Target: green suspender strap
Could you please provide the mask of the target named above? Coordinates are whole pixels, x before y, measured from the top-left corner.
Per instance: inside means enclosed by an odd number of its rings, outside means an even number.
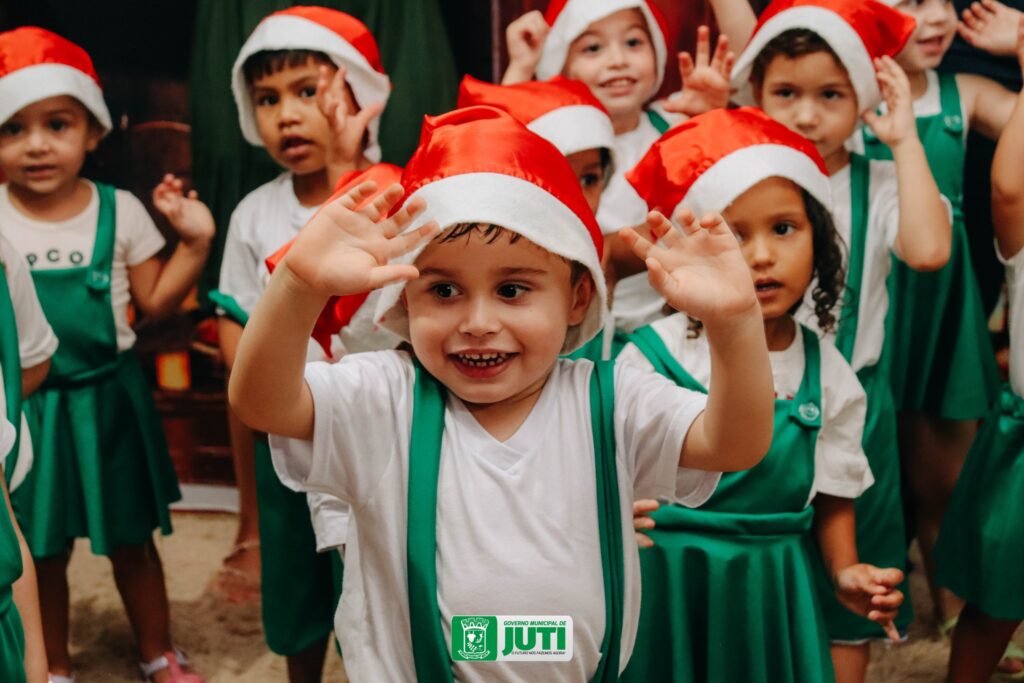
[[[414,404],[409,456],[407,534],[407,567],[411,636],[416,675],[419,683],[448,683],[453,681],[450,653],[445,641],[437,595],[436,554],[436,522],[437,490],[444,423],[444,398],[442,386],[417,363],[415,370]],[[618,680],[623,619],[624,577],[622,526],[615,457],[613,363],[598,362],[592,375],[590,393],[596,476],[598,525],[604,585],[606,626],[601,648],[602,657],[593,681],[597,683],[610,683]]]
[[[234,298],[229,295],[223,293],[219,290],[212,290],[207,294],[210,300],[224,311],[224,316],[240,325],[240,326],[245,327],[249,319],[249,315],[237,302]]]
[[[0,263],[0,365],[2,369],[3,390],[6,398],[6,418],[15,428],[17,436],[10,455],[17,455],[20,436],[22,396],[22,386],[20,354],[15,316],[4,264]],[[8,461],[6,470],[9,474],[13,472],[13,461]],[[0,453],[0,462],[6,454]]]
[[[649,120],[659,134],[663,134],[669,130],[670,124],[660,113],[653,109],[647,109],[646,114]]]
[[[690,374],[682,366],[670,353],[661,338],[651,326],[644,326],[634,331],[630,339],[652,365],[657,373],[672,380],[680,387],[707,394],[707,389]]]
[[[845,299],[836,337],[836,346],[847,361],[852,362],[859,317],[859,306],[862,286],[868,226],[870,171],[868,158],[852,153],[851,158],[851,224],[847,278]]]

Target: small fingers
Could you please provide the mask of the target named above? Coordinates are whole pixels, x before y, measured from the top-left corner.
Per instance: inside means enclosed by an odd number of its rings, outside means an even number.
[[[396,282],[407,281],[415,279],[419,276],[419,271],[415,266],[406,264],[389,264],[375,267],[369,272],[369,289],[378,289]]]
[[[634,501],[633,508],[634,514],[641,514],[653,512],[659,508],[660,504],[657,500],[651,499],[641,499]]]
[[[699,66],[707,66],[710,61],[710,29],[706,26],[700,26],[697,31],[696,50],[696,64]]]
[[[377,184],[372,180],[368,180],[352,188],[346,193],[339,197],[336,203],[352,211],[354,211],[368,198],[377,190]]]
[[[434,238],[440,231],[439,225],[435,221],[431,221],[415,230],[398,235],[390,239],[391,250],[390,253],[391,258],[399,256],[415,249],[421,244]]]
[[[902,638],[892,619],[888,619],[880,622],[880,624],[888,637],[894,642],[901,642]]]
[[[684,51],[678,53],[678,64],[681,77],[684,85],[686,81],[692,74],[695,68],[693,59],[689,53]]]
[[[640,533],[635,533],[636,540],[637,544],[640,548],[651,548],[654,546],[654,542],[648,537],[644,534]]]
[[[621,239],[630,247],[636,257],[642,260],[647,258],[653,246],[652,242],[639,234],[634,228],[624,228],[617,233]]]
[[[384,234],[390,236],[400,234],[418,216],[426,209],[426,202],[420,197],[414,197],[407,201],[384,224]],[[390,211],[394,204],[404,196],[404,190],[403,194],[390,204],[387,210]]]
[[[712,60],[711,66],[717,71],[721,71],[726,59],[730,53],[729,48],[729,43],[728,38],[725,34],[721,34],[719,37]]]
[[[397,183],[386,188],[381,192],[368,204],[361,209],[361,212],[374,222],[378,222],[382,219],[387,216],[392,206],[399,201],[404,194],[404,189]]]

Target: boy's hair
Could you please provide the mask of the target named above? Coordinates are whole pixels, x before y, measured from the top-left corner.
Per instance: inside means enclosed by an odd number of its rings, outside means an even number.
[[[811,298],[814,303],[814,312],[819,328],[822,332],[829,332],[834,329],[837,321],[837,307],[842,296],[846,278],[841,243],[831,213],[805,189],[801,188],[806,213],[812,228],[813,268],[811,275],[815,278],[811,292]],[[700,335],[703,323],[690,317],[689,328],[690,339]],[[794,314],[804,302],[802,298],[788,311],[790,315]]]
[[[280,50],[265,50],[257,52],[246,59],[242,68],[246,83],[251,87],[256,80],[276,73],[287,68],[295,68],[305,65],[310,59],[316,63],[334,67],[334,63],[329,56],[322,52],[314,50],[298,49],[284,49]]]
[[[817,53],[824,52],[832,56],[836,63],[845,69],[842,62],[834,50],[818,33],[806,28],[793,28],[783,32],[768,42],[754,60],[751,69],[751,81],[755,88],[760,88],[763,83],[765,74],[768,67],[776,57],[782,56],[791,59]]]
[[[446,243],[455,241],[472,233],[478,233],[486,243],[490,244],[506,236],[510,244],[517,242],[523,237],[521,234],[498,225],[487,223],[466,222],[455,224],[444,230],[434,240],[440,243]],[[589,272],[586,266],[577,261],[560,257],[571,267],[571,283],[576,284],[582,276]]]

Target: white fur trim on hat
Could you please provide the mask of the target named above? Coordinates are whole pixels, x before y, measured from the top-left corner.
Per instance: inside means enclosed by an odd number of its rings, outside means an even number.
[[[806,29],[814,31],[831,47],[846,69],[856,94],[859,111],[874,110],[882,100],[872,60],[856,30],[837,14],[827,9],[813,6],[799,6],[785,11],[768,20],[752,37],[750,42],[736,61],[731,78],[733,86],[737,90],[734,100],[741,105],[755,105],[750,79],[754,61],[770,41],[790,29]]]
[[[244,61],[257,52],[279,50],[302,50],[319,51],[327,54],[336,65],[346,67],[346,83],[351,87],[357,104],[362,107],[378,102],[386,103],[391,87],[389,78],[373,68],[359,51],[335,32],[310,20],[298,16],[276,15],[264,19],[256,28],[241,49],[232,69],[232,90],[239,113],[240,128],[246,140],[255,146],[263,146],[258,130],[250,94],[243,70]],[[382,159],[378,138],[379,117],[375,117],[369,124],[369,143],[364,155],[375,164]]]
[[[555,197],[537,185],[516,177],[500,173],[475,172],[450,176],[423,186],[409,197],[422,197],[426,202],[426,209],[404,232],[413,231],[433,219],[444,229],[460,223],[484,223],[497,225],[517,233],[550,252],[567,259],[579,262],[589,269],[595,284],[595,293],[582,323],[569,329],[562,349],[562,353],[571,353],[595,336],[601,329],[607,298],[605,283],[597,251],[587,229],[573,211]],[[406,283],[395,283],[384,288],[378,301],[376,317],[380,324],[409,341],[408,315],[398,301]],[[420,246],[392,263],[413,263],[427,245]]]
[[[657,92],[663,80],[667,62],[667,52],[666,39],[659,24],[647,3],[642,0],[570,0],[561,11],[551,28],[545,41],[543,51],[536,69],[537,80],[545,80],[562,73],[567,59],[569,48],[573,41],[585,32],[589,25],[619,11],[630,9],[639,9],[645,18],[652,41],[656,58],[656,80],[651,97]]]
[[[780,177],[788,179],[805,189],[827,209],[831,210],[831,194],[828,179],[814,162],[805,154],[789,146],[774,144],[761,144],[740,149],[725,156],[704,172],[694,181],[686,195],[676,208],[687,207],[698,216],[708,211],[722,211],[746,191],[763,180],[773,177]]]
[[[595,148],[606,148],[614,158],[614,145],[615,135],[611,120],[607,114],[593,106],[585,105],[571,105],[554,109],[536,118],[527,125],[530,130],[552,143],[562,154],[567,156],[574,153]]]
[[[112,127],[110,115],[104,100],[101,88],[89,75],[73,67],[57,63],[42,63],[20,69],[9,74],[0,79],[0,123],[4,122],[24,107],[50,97],[65,95],[73,97],[81,102],[93,115],[107,133]]]

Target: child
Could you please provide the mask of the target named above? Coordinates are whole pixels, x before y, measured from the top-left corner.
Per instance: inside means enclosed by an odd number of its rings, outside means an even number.
[[[716,470],[748,467],[758,460],[770,440],[770,372],[753,289],[732,237],[718,216],[685,225],[686,240],[658,214],[651,214],[652,228],[665,246],[646,251],[652,279],[670,302],[706,320],[717,380],[707,401],[654,375],[601,363],[592,382],[592,362],[558,360],[600,330],[605,295],[600,266],[600,233],[572,172],[558,151],[497,108],[473,107],[426,120],[419,147],[402,175],[409,196],[399,210],[383,220],[403,191],[394,185],[361,214],[351,210],[373,187],[363,186],[317,213],[275,273],[243,336],[228,393],[242,419],[274,436],[275,466],[284,480],[343,497],[353,505],[345,587],[336,626],[353,680],[615,680],[630,657],[640,593],[630,505],[634,495],[662,494],[692,506],[704,501],[718,481]],[[415,357],[398,351],[349,355],[336,365],[304,364],[305,337],[327,296],[383,287],[377,319],[410,341]],[[572,653],[566,638],[556,662],[471,661],[485,650],[495,660],[498,641],[453,636],[453,615],[562,615],[572,618]],[[744,412],[749,429],[738,431],[727,426],[734,411]]]
[[[998,256],[1006,265],[1010,307],[1009,324],[1011,350],[1009,383],[1003,388],[998,408],[986,419],[969,453],[949,507],[935,551],[938,582],[966,601],[953,634],[948,680],[952,683],[986,682],[992,676],[1017,626],[1024,620],[1024,583],[1020,573],[1024,562],[1024,516],[1020,511],[1024,481],[1024,365],[1021,361],[1024,317],[1024,196],[1019,169],[1024,153],[1024,104],[1020,97],[998,144],[992,167],[993,211]],[[1024,69],[1024,20],[1019,22],[1018,57]]]
[[[608,112],[584,84],[558,76],[545,81],[533,81],[501,86],[486,83],[467,75],[461,83],[457,107],[461,108],[479,105],[493,106],[506,111],[533,131],[556,146],[568,160],[579,180],[591,211],[598,212],[602,193],[614,168],[614,152],[615,136]]]
[[[856,500],[857,548],[861,560],[878,566],[904,568],[906,551],[900,498],[899,463],[891,389],[888,383],[885,347],[886,281],[893,253],[916,270],[936,270],[946,262],[950,248],[950,214],[938,191],[916,132],[907,78],[890,57],[901,49],[915,27],[912,19],[874,0],[777,0],[766,8],[748,47],[737,60],[732,79],[740,102],[757,102],[767,114],[813,141],[830,175],[835,225],[848,248],[845,305],[835,336],[836,346],[858,374],[868,396],[864,446],[876,483]],[[868,639],[883,636],[880,626],[850,613],[835,601],[830,583],[821,571],[820,588],[838,681],[862,681],[869,658]],[[844,143],[855,132],[861,115],[878,137],[894,151],[894,162],[870,161],[848,152]],[[796,317],[814,329],[818,324],[808,305]],[[901,629],[909,625],[909,601],[895,622]],[[883,115],[872,113],[883,95],[889,110]]]
[[[380,113],[390,91],[390,82],[383,70],[375,40],[365,25],[346,13],[320,7],[295,7],[272,14],[261,21],[238,53],[232,72],[232,87],[243,134],[250,143],[263,146],[285,172],[246,196],[232,214],[227,236],[218,292],[210,296],[221,308],[220,342],[229,371],[233,366],[238,339],[270,276],[264,261],[293,238],[340,181],[381,159],[377,135]],[[256,438],[245,428],[232,430],[234,446],[239,453],[236,466],[244,501],[237,548],[243,552],[258,542],[264,635],[271,651],[287,657],[290,681],[319,681],[341,579],[341,564],[337,554],[318,555],[317,548],[343,544],[346,524],[343,504],[316,496],[310,499],[283,486],[272,471],[265,438]],[[327,355],[311,342],[308,353],[312,360],[338,355],[343,350],[336,340]],[[251,528],[252,506],[258,508],[258,539]],[[310,512],[326,525],[314,531]]]
[[[597,218],[604,233],[616,233],[621,227],[642,225],[646,214],[646,204],[625,180],[623,174],[632,167],[676,118],[677,111],[668,103],[647,107],[661,86],[667,63],[666,27],[664,19],[651,0],[614,0],[599,2],[588,0],[552,0],[544,17],[535,11],[525,15],[508,28],[510,64],[503,82],[507,84],[536,77],[544,80],[558,74],[584,82],[611,115],[615,133],[615,159],[618,171],[613,174],[603,195]],[[664,302],[649,285],[644,274],[640,272],[615,283],[612,311],[615,327],[627,332],[661,317]],[[717,67],[729,61],[726,43],[720,43],[714,59]]]
[[[1007,122],[1016,97],[993,80],[970,74],[938,74],[935,70],[953,41],[957,26],[956,11],[951,1],[933,0],[894,2],[888,2],[916,19],[916,30],[896,59],[908,76],[919,135],[939,189],[953,204],[953,237],[950,263],[935,273],[918,273],[896,260],[890,280],[890,324],[892,384],[899,417],[900,451],[909,488],[913,495],[914,533],[920,545],[940,630],[950,630],[961,604],[935,585],[932,550],[964,459],[977,430],[978,420],[986,416],[999,392],[999,377],[980,292],[972,266],[962,207],[965,147],[968,129],[973,128],[990,137],[997,137]],[[889,150],[866,129],[862,137],[854,137],[869,158],[892,158]]]
[[[629,673],[633,680],[739,680],[755,676],[763,680],[823,682],[833,677],[822,616],[815,589],[809,530],[811,521],[841,604],[889,628],[903,596],[894,587],[904,579],[901,571],[857,563],[853,502],[873,481],[861,446],[866,398],[854,372],[834,347],[794,321],[791,314],[811,295],[820,329],[831,330],[844,282],[841,247],[828,211],[829,187],[822,162],[811,143],[755,109],[717,110],[695,118],[667,133],[626,177],[653,208],[683,206],[697,213],[725,207],[723,215],[739,241],[758,294],[775,378],[776,408],[773,447],[761,463],[749,471],[725,474],[713,497],[697,511],[668,505],[655,513],[654,548],[640,553],[644,587],[638,645]],[[679,313],[636,331],[618,360],[653,367],[686,388],[702,391],[710,384],[708,343],[697,322]]]
[[[193,194],[183,196],[180,182],[168,176],[154,192],[154,202],[182,237],[168,262],[155,257],[165,242],[140,202],[128,193],[78,177],[85,157],[110,129],[110,119],[92,62],[81,48],[46,30],[27,27],[0,34],[0,50],[5,68],[0,77],[0,171],[9,181],[0,187],[0,220],[6,237],[28,261],[41,305],[60,342],[45,383],[25,404],[34,452],[33,468],[12,501],[36,563],[47,655],[53,680],[67,681],[72,673],[68,649],[68,588],[66,571],[73,539],[88,536],[94,553],[109,555],[143,658],[142,673],[156,681],[198,682],[199,676],[181,671],[186,662],[172,647],[164,576],[152,535],[154,528],[171,533],[168,504],[179,498],[177,483],[149,386],[132,348],[135,339],[126,311],[130,302],[144,315],[155,318],[173,312],[192,287],[206,259],[214,227],[211,215]]]

